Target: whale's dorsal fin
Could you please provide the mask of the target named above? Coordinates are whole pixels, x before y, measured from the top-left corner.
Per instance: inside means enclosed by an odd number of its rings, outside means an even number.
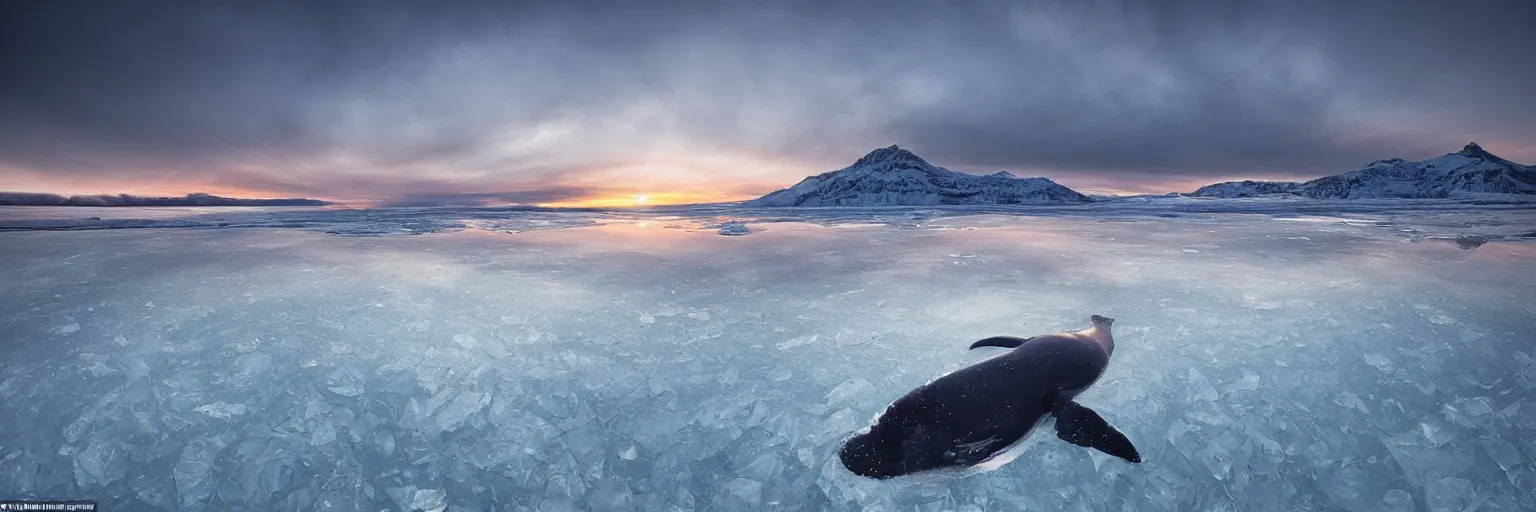
[[[1021,338],[1009,336],[996,336],[977,341],[970,346],[969,349],[975,349],[981,347],[992,347],[1015,348],[1031,340],[1035,339],[1035,337],[1027,338]]]
[[[1057,417],[1056,430],[1059,438],[1075,445],[1092,448],[1134,463],[1141,463],[1141,458],[1138,451],[1126,436],[1110,425],[1095,412],[1072,401],[1062,401],[1057,403],[1052,412]]]

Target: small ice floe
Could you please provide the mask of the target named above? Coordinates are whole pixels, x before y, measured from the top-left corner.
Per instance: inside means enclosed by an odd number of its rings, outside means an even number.
[[[1464,250],[1472,250],[1480,247],[1490,241],[1490,237],[1479,235],[1463,234],[1455,238],[1458,247]]]
[[[749,234],[751,232],[744,223],[731,221],[733,222],[722,223],[719,228],[719,234],[727,236],[741,236]]]
[[[243,404],[230,404],[221,401],[201,406],[195,409],[198,412],[217,419],[227,419],[235,416],[244,415],[247,411],[247,407]]]
[[[813,343],[820,337],[816,334],[812,334],[794,338],[780,342],[775,345],[778,350],[789,350],[789,349]]]

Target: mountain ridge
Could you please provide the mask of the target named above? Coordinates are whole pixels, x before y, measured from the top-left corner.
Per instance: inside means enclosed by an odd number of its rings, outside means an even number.
[[[916,206],[1006,204],[1048,204],[1090,202],[1091,198],[1044,177],[1019,178],[1004,170],[985,176],[961,173],[933,165],[907,150],[893,145],[869,152],[850,166],[838,170],[807,177],[794,185],[742,203],[750,207],[884,206]]]
[[[1377,160],[1361,168],[1304,182],[1251,180],[1222,182],[1201,187],[1188,195],[1199,197],[1251,197],[1269,195],[1294,195],[1320,199],[1425,198],[1445,198],[1463,194],[1513,194],[1536,195],[1536,167],[1516,163],[1494,155],[1472,141],[1459,151],[1420,161],[1408,161],[1399,157]]]

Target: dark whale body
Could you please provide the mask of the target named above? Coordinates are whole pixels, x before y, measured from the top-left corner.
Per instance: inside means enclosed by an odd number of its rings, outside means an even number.
[[[973,467],[988,461],[1024,439],[1044,420],[1055,418],[1057,437],[1080,446],[1090,447],[1132,462],[1141,462],[1140,455],[1130,441],[1091,410],[1071,400],[1102,376],[1114,348],[1110,330],[1113,319],[1095,315],[1091,329],[1028,338],[996,337],[977,341],[970,348],[989,346],[1012,348],[1008,352],[943,376],[904,395],[888,406],[867,431],[850,437],[838,453],[843,465],[857,475],[882,479],[939,469]]]

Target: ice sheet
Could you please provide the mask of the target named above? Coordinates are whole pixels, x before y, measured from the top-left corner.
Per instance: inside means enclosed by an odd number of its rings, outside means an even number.
[[[1058,208],[747,210],[723,207],[567,212],[496,209],[201,211],[136,219],[130,211],[109,219],[0,215],[0,308],[0,497],[86,497],[127,510],[1457,510],[1536,510],[1536,376],[1530,343],[1536,323],[1536,212],[1529,205],[1436,201],[1376,204],[1179,200]],[[974,339],[1082,328],[1092,313],[1114,317],[1118,350],[1103,380],[1078,398],[1128,435],[1147,461],[1137,466],[1043,436],[1009,465],[961,478],[876,483],[847,474],[833,457],[838,443],[902,393],[948,371],[993,355],[965,350]],[[720,236],[731,222],[740,222],[748,236]]]

